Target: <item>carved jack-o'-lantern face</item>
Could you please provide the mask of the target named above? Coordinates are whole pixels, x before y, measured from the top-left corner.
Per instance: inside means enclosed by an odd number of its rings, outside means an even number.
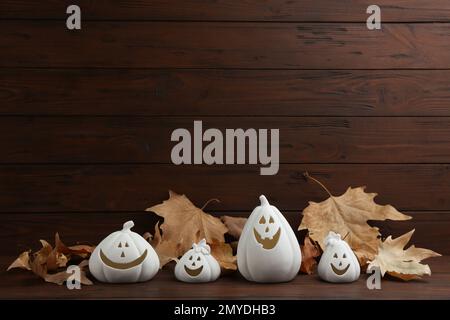
[[[325,240],[326,246],[319,263],[318,268],[318,273],[321,278],[326,281],[339,283],[340,282],[351,282],[358,279],[360,274],[360,265],[355,255],[348,244],[343,240],[342,240],[340,235],[330,231]]]
[[[194,243],[192,248],[183,255],[175,268],[175,275],[178,280],[185,282],[197,283],[215,281],[220,275],[220,266],[216,259],[211,254],[211,250],[205,239],[203,239],[197,244]]]
[[[92,275],[100,281],[113,283],[134,282],[138,282],[150,280],[159,270],[159,259],[156,253],[149,243],[138,234],[130,230],[135,225],[131,220],[123,224],[123,230],[114,232],[101,241],[91,255],[89,262],[89,269]]]
[[[119,239],[118,244],[107,250],[114,253],[115,259],[109,258],[105,253],[101,247],[100,250],[100,257],[103,263],[108,266],[115,269],[129,269],[139,265],[144,261],[147,255],[147,249],[140,255],[136,257],[137,248],[130,248],[130,245],[127,239]],[[135,243],[130,243],[133,245]]]
[[[202,272],[203,268],[203,260],[200,254],[196,253],[192,253],[189,257],[185,263],[184,268],[187,274],[188,274],[193,277],[197,276]]]
[[[281,229],[279,225],[278,221],[275,220],[274,216],[266,211],[262,212],[256,224],[253,229],[255,239],[258,243],[262,245],[264,249],[269,250],[274,248],[277,244],[279,240],[281,233]]]
[[[265,196],[261,195],[259,199],[261,204],[255,208],[247,220],[240,237],[237,250],[237,262],[239,271],[247,280],[259,282],[283,282],[292,280],[297,274],[299,270],[301,262],[301,251],[296,237],[291,227],[282,214],[276,207],[270,204]]]
[[[341,254],[340,258],[337,252],[333,254],[333,259],[330,263],[332,270],[336,275],[344,275],[348,270],[350,266],[350,262],[347,259],[346,253],[345,252]]]

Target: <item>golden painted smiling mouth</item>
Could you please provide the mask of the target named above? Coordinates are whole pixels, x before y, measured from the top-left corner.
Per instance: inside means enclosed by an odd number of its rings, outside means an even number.
[[[263,246],[264,249],[269,250],[274,248],[278,242],[280,237],[281,232],[281,228],[279,228],[277,232],[272,238],[273,239],[267,238],[262,238],[255,228],[253,229],[256,241]]]
[[[115,262],[111,260],[104,254],[102,250],[100,250],[100,257],[104,264],[112,268],[124,270],[125,269],[129,269],[139,265],[144,261],[147,255],[147,249],[146,249],[141,256],[134,260],[130,262],[125,263],[121,263]]]
[[[343,269],[339,269],[335,267],[331,262],[330,264],[334,273],[338,275],[342,275],[346,273],[349,268],[350,264],[349,264]]]
[[[203,268],[203,266],[200,267],[196,269],[192,269],[188,268],[185,264],[184,268],[187,273],[191,276],[194,277],[198,276],[201,272]]]

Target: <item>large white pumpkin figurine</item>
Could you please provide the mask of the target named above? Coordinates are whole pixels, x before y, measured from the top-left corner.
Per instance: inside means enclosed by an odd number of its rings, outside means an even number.
[[[175,277],[179,280],[185,282],[198,283],[215,281],[220,275],[221,271],[220,266],[216,259],[211,254],[211,250],[205,239],[203,239],[197,244],[194,243],[191,249],[184,254],[175,267]]]
[[[238,268],[241,274],[249,281],[262,282],[284,282],[292,280],[297,274],[300,268],[301,262],[301,253],[299,245],[295,235],[290,225],[278,209],[270,204],[263,194],[260,198],[261,205],[255,208],[246,222],[239,240],[237,251],[237,258]]]
[[[91,256],[89,262],[89,269],[92,275],[98,280],[102,282],[117,283],[126,283],[141,282],[149,280],[155,276],[159,269],[160,264],[158,256],[150,244],[142,237],[138,234],[130,230],[134,225],[133,221],[129,221],[123,224],[123,230],[112,233],[108,236],[96,247]]]
[[[356,256],[346,241],[342,240],[340,235],[331,231],[330,231],[325,240],[326,247],[323,253],[318,266],[318,274],[323,280],[336,283],[356,281],[360,275],[360,266]]]

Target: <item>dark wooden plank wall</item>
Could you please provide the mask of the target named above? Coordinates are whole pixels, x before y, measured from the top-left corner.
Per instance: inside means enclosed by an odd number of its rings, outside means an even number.
[[[13,19],[63,19],[65,10],[70,4],[78,4],[84,8],[83,16],[87,19],[92,20],[146,20],[159,21],[188,20],[215,21],[219,20],[236,21],[274,21],[365,22],[367,17],[365,8],[376,3],[370,0],[308,0],[295,0],[291,1],[281,0],[247,0],[243,1],[229,0],[202,1],[194,0],[181,1],[177,0],[108,0],[96,1],[84,0],[80,1],[66,0],[49,0],[45,1],[21,0],[3,0],[0,4],[0,18]],[[383,8],[383,19],[387,22],[450,21],[450,3],[445,0],[377,0],[376,4]]]
[[[446,254],[450,252],[445,240],[450,236],[450,3],[446,0],[381,0],[383,27],[378,31],[367,31],[365,23],[368,0],[219,1],[0,1],[0,222],[3,239],[14,239],[14,244],[1,254],[12,255],[42,238],[51,238],[56,230],[70,241],[85,240],[94,243],[130,216],[138,222],[137,231],[151,230],[155,220],[143,209],[166,198],[168,188],[185,193],[199,206],[212,197],[219,197],[223,202],[209,206],[213,214],[247,215],[256,204],[258,195],[263,192],[284,212],[295,227],[299,224],[301,211],[309,201],[321,201],[327,197],[319,187],[304,180],[301,174],[306,170],[319,178],[337,195],[350,186],[367,185],[368,190],[379,193],[378,202],[391,204],[413,216],[415,220],[401,223],[376,223],[387,233],[397,235],[416,227],[415,242]],[[205,127],[230,128],[281,128],[280,171],[277,176],[261,177],[258,166],[175,166],[170,164],[170,132],[177,127],[191,128],[194,120],[203,120]],[[81,4],[83,20],[81,31],[68,31],[65,27],[65,7],[73,3]]]
[[[143,116],[168,115],[197,116],[242,115],[249,116],[260,115],[299,116],[450,116],[448,101],[450,97],[450,70],[275,70],[179,70],[174,69],[156,70],[91,69],[87,71],[82,69],[21,69],[1,68],[0,73],[0,96],[2,100],[1,115],[126,115]]]
[[[138,21],[114,22],[87,21],[82,32],[69,32],[60,21],[30,21],[0,20],[2,50],[0,52],[0,67],[81,68],[206,68],[297,69],[393,69],[404,68],[419,69],[428,68],[437,69],[450,68],[450,43],[448,39],[450,28],[449,23],[423,24],[412,23],[398,24],[385,24],[381,32],[369,32],[365,23],[331,23],[203,22],[142,22]]]

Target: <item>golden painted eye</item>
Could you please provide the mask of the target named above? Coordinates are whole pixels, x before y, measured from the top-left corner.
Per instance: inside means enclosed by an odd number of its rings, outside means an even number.
[[[266,222],[265,218],[264,217],[263,215],[259,221],[260,224],[265,224]]]
[[[333,257],[334,258],[338,258],[338,256],[336,252]]]
[[[272,216],[271,216],[269,220],[269,223],[274,223],[274,220]]]
[[[346,258],[346,254],[344,252],[343,256],[344,260]]]
[[[125,246],[125,247],[129,247],[128,243],[126,241]]]
[[[120,248],[122,248],[122,243],[120,242],[118,246]]]
[[[200,257],[199,258],[198,256],[197,261],[200,261]]]

